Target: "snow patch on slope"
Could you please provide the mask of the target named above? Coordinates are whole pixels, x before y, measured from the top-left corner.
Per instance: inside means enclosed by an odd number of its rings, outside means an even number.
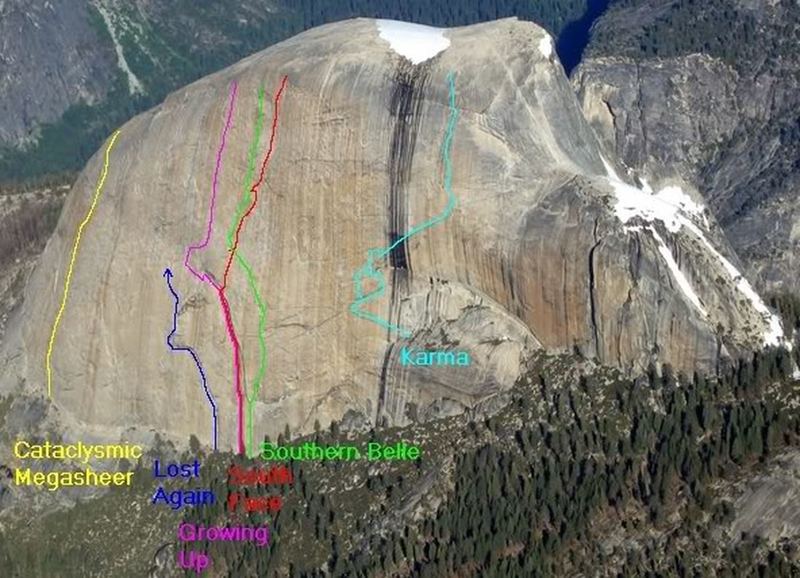
[[[623,182],[614,169],[605,159],[601,157],[616,197],[615,214],[624,225],[635,218],[650,222],[660,221],[669,232],[676,233],[685,227],[696,236],[732,279],[739,292],[749,301],[765,322],[766,328],[762,337],[764,346],[781,346],[791,348],[791,342],[786,340],[777,315],[773,314],[750,284],[731,262],[718,251],[707,238],[697,223],[702,223],[703,227],[708,228],[708,222],[703,205],[695,202],[677,186],[668,186],[655,193],[647,183],[643,181],[643,188],[638,188]],[[653,227],[647,227],[659,246],[659,252],[665,260],[686,297],[707,317],[707,313],[687,278],[680,270],[669,249]],[[625,230],[641,230],[641,227],[629,227]]]
[[[444,36],[445,29],[391,20],[376,20],[380,37],[388,42],[392,50],[411,61],[415,65],[432,58],[450,46],[450,40]]]
[[[770,345],[775,346],[784,345],[790,349],[791,347],[791,342],[784,339],[784,334],[780,322],[779,317],[771,312],[749,282],[736,268],[730,261],[717,251],[699,230],[692,230],[700,239],[709,250],[719,260],[726,271],[734,281],[739,291],[750,301],[753,306],[767,323],[768,327],[764,335],[764,345]]]
[[[611,183],[615,191],[617,202],[615,206],[615,213],[624,224],[637,216],[649,222],[657,220],[662,222],[670,232],[677,232],[688,222],[697,221],[707,227],[708,223],[704,207],[694,201],[677,186],[668,186],[655,193],[645,180],[641,189],[627,184],[622,181],[612,167],[603,159]]]
[[[144,92],[142,84],[132,71],[129,66],[125,58],[121,44],[119,42],[112,23],[111,18],[104,6],[99,3],[95,6],[100,13],[112,39],[116,53],[119,67],[126,75],[128,80],[129,90],[131,94]]]
[[[692,285],[682,271],[681,271],[670,250],[663,239],[657,232],[654,227],[648,227],[651,233],[658,244],[659,251],[684,294],[705,318],[708,314],[700,299],[693,289]]]

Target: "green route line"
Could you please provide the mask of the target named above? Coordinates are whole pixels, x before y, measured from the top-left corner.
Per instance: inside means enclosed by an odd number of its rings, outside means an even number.
[[[362,308],[366,305],[384,296],[386,283],[384,277],[376,268],[375,262],[385,258],[393,249],[413,236],[440,223],[450,217],[457,204],[457,200],[452,190],[452,167],[450,153],[455,126],[459,115],[459,110],[456,106],[455,81],[455,74],[451,72],[446,76],[449,87],[449,107],[450,113],[441,149],[444,171],[443,185],[448,198],[447,205],[441,213],[413,227],[389,246],[385,248],[372,248],[367,251],[367,259],[363,266],[354,273],[353,280],[355,291],[355,298],[350,307],[350,312],[357,317],[370,321],[391,331],[395,331],[403,337],[410,337],[410,331]],[[376,288],[368,293],[364,292],[363,286],[365,279],[370,279],[377,284]]]
[[[248,455],[252,457],[253,453],[253,409],[266,369],[266,344],[265,340],[266,318],[266,307],[258,288],[253,270],[245,258],[240,248],[235,257],[238,265],[242,268],[246,276],[248,285],[258,309],[258,324],[259,358],[258,368],[255,376],[251,383],[252,397],[248,394],[247,387],[244,388],[247,406],[246,419],[246,450]],[[228,252],[233,249],[235,232],[238,224],[251,202],[252,196],[250,188],[255,169],[258,147],[262,131],[264,116],[264,90],[262,86],[258,93],[257,117],[252,139],[248,153],[247,171],[244,181],[244,190],[237,206],[236,213],[227,234],[227,242]]]

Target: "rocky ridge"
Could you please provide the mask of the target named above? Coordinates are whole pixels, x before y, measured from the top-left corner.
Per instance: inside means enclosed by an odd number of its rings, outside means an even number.
[[[797,116],[800,63],[795,51],[800,33],[800,8],[795,1],[741,2],[718,0],[692,5],[661,0],[627,0],[614,5],[597,23],[587,56],[571,77],[582,108],[606,147],[615,151],[623,163],[653,178],[682,177],[701,193],[743,262],[749,278],[761,280],[768,292],[797,292],[800,288],[800,277],[796,274],[800,249],[800,208],[797,169],[800,154]]]

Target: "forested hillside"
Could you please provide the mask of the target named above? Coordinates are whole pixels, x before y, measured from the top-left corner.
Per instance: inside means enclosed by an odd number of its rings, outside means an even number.
[[[736,67],[743,68],[759,63],[774,69],[779,68],[782,59],[794,57],[800,39],[799,12],[792,0],[781,0],[769,3],[750,3],[725,0],[616,0],[609,14],[595,29],[589,53],[595,55],[654,56],[669,57],[695,53],[703,53],[719,58]],[[770,13],[785,7],[781,19],[771,20]]]
[[[338,424],[307,438],[293,438],[288,430],[276,442],[312,440],[322,445],[404,441],[422,446],[424,456],[414,462],[292,462],[293,483],[280,489],[284,504],[276,516],[252,512],[239,521],[251,524],[269,523],[273,535],[268,549],[253,544],[193,543],[192,548],[210,553],[219,576],[437,577],[442,576],[521,578],[536,576],[790,576],[800,572],[798,552],[782,533],[793,525],[794,505],[782,502],[795,491],[800,468],[800,420],[794,408],[800,400],[789,354],[775,349],[724,369],[720,379],[674,375],[668,368],[630,381],[576,358],[540,356],[531,362],[530,372],[512,391],[501,409],[404,428],[344,432]],[[174,528],[161,519],[141,520],[145,510],[130,505],[148,499],[146,480],[125,496],[110,496],[74,507],[65,523],[63,514],[54,514],[31,525],[15,547],[0,552],[10,577],[48,576],[54,567],[74,576],[85,562],[79,551],[104,551],[113,533],[96,530],[122,522],[130,531],[133,564],[117,576],[137,575],[146,560],[175,558]],[[225,471],[233,463],[248,468],[258,463],[225,453],[205,456],[203,480],[221,499],[214,505],[190,511],[185,520],[208,525],[227,522],[225,497],[232,487]],[[34,553],[40,532],[54,545],[45,559]],[[116,560],[96,559],[91,567],[111,573]],[[248,490],[250,496],[274,495],[277,488],[258,486]],[[93,527],[92,536],[74,535],[74,527]],[[147,480],[147,465],[141,465],[136,479]]]
[[[436,511],[422,520],[376,531],[381,517],[414,502],[415,488],[426,480],[419,472],[385,472],[365,480],[379,506],[370,524],[359,518],[348,520],[351,503],[334,492],[314,493],[316,476],[297,470],[302,501],[290,498],[275,522],[276,539],[270,557],[257,557],[245,551],[227,551],[232,567],[269,575],[288,564],[293,576],[480,576],[500,578],[579,575],[666,576],[742,576],[741,568],[751,568],[751,575],[787,576],[800,570],[800,562],[769,535],[736,535],[731,530],[740,513],[732,483],[752,472],[767,471],[769,462],[800,441],[800,421],[787,402],[798,398],[789,381],[790,359],[779,352],[771,352],[729,369],[719,381],[665,374],[627,382],[606,376],[576,375],[574,383],[559,388],[556,375],[536,371],[515,390],[512,403],[497,415],[469,423],[437,440],[437,448],[452,448],[452,488]],[[304,551],[294,536],[311,534],[327,546],[301,562],[296,553]],[[326,564],[330,574],[313,569]],[[431,451],[427,460],[445,456]]]

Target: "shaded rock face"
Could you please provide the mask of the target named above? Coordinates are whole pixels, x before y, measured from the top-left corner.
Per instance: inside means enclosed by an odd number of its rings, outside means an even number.
[[[80,102],[92,104],[105,96],[114,77],[116,64],[113,51],[100,48],[100,40],[90,24],[87,4],[78,0],[55,0],[48,2],[32,2],[16,0],[8,0],[0,4],[0,38],[7,39],[1,44],[0,57],[0,143],[4,145],[17,145],[28,141],[38,125],[58,119],[69,106]]]
[[[254,436],[309,429],[347,415],[349,424],[399,424],[465,411],[510,388],[534,348],[575,349],[626,369],[643,369],[651,362],[669,361],[679,370],[712,369],[726,350],[760,346],[764,320],[739,294],[695,233],[662,222],[619,218],[615,193],[623,185],[585,120],[545,32],[532,24],[508,20],[443,31],[449,46],[415,66],[381,38],[375,21],[360,19],[317,28],[262,52],[171,95],[162,105],[126,123],[114,148],[104,192],[81,246],[53,356],[54,400],[69,423],[91,424],[96,432],[124,432],[133,424],[185,441],[192,432],[209,444],[210,410],[191,357],[170,352],[165,340],[172,323],[173,301],[161,273],[170,266],[181,301],[174,343],[195,348],[217,406],[220,447],[235,447],[237,411],[231,345],[215,290],[191,276],[182,265],[186,247],[203,238],[210,202],[211,181],[232,82],[238,90],[222,160],[211,243],[192,257],[193,266],[219,282],[229,250],[224,239],[242,193],[259,87],[271,94],[286,75],[274,152],[256,207],[242,232],[238,251],[248,259],[268,311],[266,330],[267,372],[259,393],[251,389],[258,362],[258,309],[242,270],[235,263],[226,292],[242,353],[245,387],[253,402]],[[65,267],[77,227],[89,205],[103,157],[98,152],[75,183],[56,230],[28,284],[23,312],[2,350],[2,391],[43,392],[45,349],[60,298]],[[468,354],[467,365],[404,364],[403,349]],[[361,288],[371,298],[354,310],[355,276],[376,248],[382,248]],[[707,310],[701,314],[664,260],[669,252]],[[259,160],[268,147],[271,105],[259,145]],[[710,239],[720,239],[712,221],[701,226]]]
[[[6,195],[0,195],[0,343],[2,343],[10,313],[21,302],[26,280],[57,221],[61,206],[69,188],[69,184],[50,187],[42,187],[40,190]]]
[[[787,452],[774,459],[769,470],[744,484],[734,503],[735,515],[730,528],[730,536],[736,542],[747,536],[757,535],[772,544],[777,543],[782,538],[796,536],[800,530],[800,509],[798,500],[800,496],[800,455],[796,452]]]
[[[589,58],[577,69],[572,81],[586,117],[607,149],[612,150],[625,164],[653,175],[679,177],[696,183],[709,158],[710,152],[731,137],[739,121],[735,86],[738,76],[732,68],[709,56],[697,54],[684,57],[640,62],[630,58]]]
[[[740,2],[726,16],[727,44],[741,44],[725,62],[707,54],[674,54],[667,40],[664,58],[638,54],[641,38],[664,30],[655,25],[676,6],[667,0],[644,0],[611,9],[600,21],[588,56],[576,70],[572,80],[585,114],[608,150],[614,150],[625,165],[649,175],[652,180],[679,176],[700,191],[743,262],[750,277],[762,279],[769,291],[799,291],[800,219],[800,178],[796,169],[800,160],[800,126],[798,122],[800,60],[796,50],[796,32],[800,18],[800,6],[795,2]],[[712,21],[719,13],[705,13],[720,6],[700,3],[691,9],[700,21]],[[684,47],[685,52],[707,52],[700,39],[695,46]],[[741,40],[742,29],[758,30],[750,40]]]

